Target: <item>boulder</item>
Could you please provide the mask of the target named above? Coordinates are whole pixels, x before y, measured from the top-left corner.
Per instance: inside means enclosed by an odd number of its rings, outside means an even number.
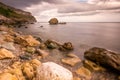
[[[54,24],[58,24],[58,19],[56,18],[52,18],[49,20],[49,24],[56,25]]]
[[[84,55],[85,58],[92,61],[105,67],[115,69],[113,70],[118,70],[119,73],[120,69],[120,54],[115,53],[102,48],[95,47],[93,48],[92,48],[85,52]]]
[[[73,80],[73,77],[72,72],[71,72],[67,69],[55,63],[51,62],[47,62],[45,63],[41,63],[43,64],[39,67],[38,67],[37,71],[37,75],[36,80]]]
[[[45,44],[47,47],[47,48],[51,49],[55,49],[59,47],[61,44],[53,40],[47,40],[45,43]]]
[[[0,80],[18,80],[17,77],[9,73],[1,73],[0,76]]]
[[[85,67],[89,69],[91,71],[105,71],[106,69],[102,67],[101,66],[96,64],[96,63],[93,62],[88,60],[84,60],[83,64],[84,66]]]
[[[15,38],[15,42],[20,44],[24,46],[37,46],[41,43],[38,41],[34,38],[32,37],[34,36],[28,35],[24,36],[18,36]]]
[[[1,48],[0,51],[0,59],[13,58],[15,57],[12,52],[7,50],[8,49]]]
[[[77,73],[75,74],[81,75],[79,76],[86,78],[81,80],[90,80],[91,78],[91,72],[86,68],[82,66],[83,67],[81,67],[75,71]]]
[[[65,43],[61,46],[59,46],[59,50],[64,51],[73,50],[74,48],[71,42],[67,42]]]
[[[68,54],[68,57],[62,59],[61,61],[66,64],[71,66],[75,66],[77,63],[81,62],[80,58],[73,54]]]
[[[68,43],[64,43],[63,46],[65,49],[69,50],[73,50],[74,49],[72,43],[70,42],[66,42]]]

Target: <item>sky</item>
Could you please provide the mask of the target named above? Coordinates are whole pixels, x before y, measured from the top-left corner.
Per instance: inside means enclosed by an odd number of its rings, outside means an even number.
[[[16,8],[22,9],[22,10],[31,12],[33,16],[37,19],[38,22],[46,22],[50,20],[48,19],[55,17],[59,19],[59,21],[64,22],[120,22],[120,0],[0,0],[2,2],[8,5],[12,6]]]

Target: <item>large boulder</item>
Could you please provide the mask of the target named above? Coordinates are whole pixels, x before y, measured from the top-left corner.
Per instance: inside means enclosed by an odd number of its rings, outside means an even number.
[[[120,54],[117,54],[115,53],[102,48],[101,48],[96,47],[92,48],[85,52],[84,55],[85,58],[94,62],[108,68],[112,68],[119,71],[118,72],[120,71]]]
[[[58,24],[58,19],[56,18],[52,18],[49,20],[49,24],[55,25],[53,24]]]
[[[72,72],[71,72],[67,69],[55,63],[51,62],[45,62],[47,63],[43,63],[40,67],[39,66],[37,72],[37,76],[36,80],[73,80],[73,77]]]

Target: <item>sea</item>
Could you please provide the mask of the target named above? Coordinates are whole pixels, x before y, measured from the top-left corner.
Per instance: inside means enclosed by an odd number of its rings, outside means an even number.
[[[74,51],[70,52],[73,53],[74,53],[80,57],[83,58],[84,54],[84,52],[88,50],[93,47],[98,47],[107,49],[113,51],[117,53],[120,53],[120,23],[101,23],[103,22],[97,23],[91,23],[83,22],[85,23],[79,22],[69,22],[66,24],[50,25],[48,24],[50,23],[44,23],[38,22],[34,24],[31,24],[25,25],[29,27],[28,28],[24,28],[26,27],[24,26],[20,28],[16,28],[17,31],[20,31],[24,33],[24,34],[28,34],[39,37],[44,41],[48,39],[54,40],[62,44],[66,42],[70,42],[72,43],[74,47]]]

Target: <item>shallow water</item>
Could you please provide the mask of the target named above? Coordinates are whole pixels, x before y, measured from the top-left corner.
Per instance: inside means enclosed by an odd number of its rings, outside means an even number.
[[[100,47],[108,49],[113,51],[120,52],[120,23],[71,23],[55,25],[50,25],[47,23],[36,23],[34,24],[30,24],[28,28],[23,27],[21,28],[17,28],[17,30],[19,30],[27,34],[32,34],[32,35],[40,37],[44,39],[44,40],[49,39],[53,39],[62,43],[67,42],[72,42],[75,48],[74,53],[81,57],[83,57],[83,55],[84,51],[92,47]],[[44,27],[39,27],[42,25]]]

